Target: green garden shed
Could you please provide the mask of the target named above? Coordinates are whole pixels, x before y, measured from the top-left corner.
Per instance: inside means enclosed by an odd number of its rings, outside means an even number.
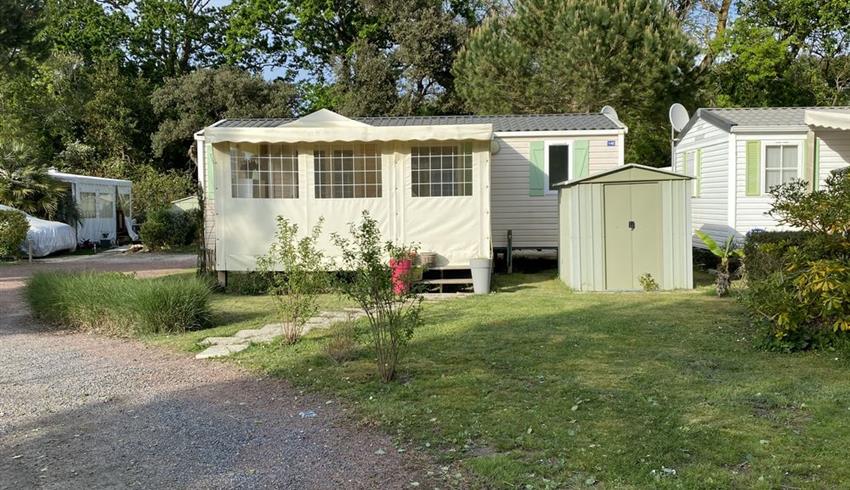
[[[690,177],[642,165],[629,164],[601,173],[556,185],[559,190],[559,225],[560,229],[559,276],[572,289],[586,291],[621,290],[639,290],[643,288],[640,278],[649,274],[660,289],[692,289],[692,246],[690,205],[693,185]]]

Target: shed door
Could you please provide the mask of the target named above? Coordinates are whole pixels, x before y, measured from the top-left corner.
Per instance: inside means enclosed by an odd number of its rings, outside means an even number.
[[[604,187],[606,289],[619,290],[640,289],[638,277],[646,273],[651,274],[657,281],[661,279],[661,195],[657,183],[641,183],[637,184],[609,184]]]

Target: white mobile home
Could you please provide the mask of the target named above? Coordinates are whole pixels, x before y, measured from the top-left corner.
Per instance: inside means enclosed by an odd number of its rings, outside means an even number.
[[[780,108],[699,109],[679,133],[675,145],[673,170],[693,177],[692,220],[694,229],[702,230],[717,240],[725,240],[727,236],[741,237],[753,229],[775,230],[780,226],[767,213],[772,201],[768,190],[773,186],[798,178],[808,181],[811,189],[819,189],[831,171],[850,165],[850,107],[791,107]],[[701,247],[701,241],[695,237],[694,244]]]
[[[254,269],[256,257],[266,252],[274,234],[275,215],[285,215],[305,230],[324,218],[324,246],[331,256],[337,252],[326,237],[333,232],[347,233],[348,223],[358,221],[364,209],[380,222],[383,237],[401,242],[417,242],[422,250],[436,253],[438,267],[468,268],[470,258],[491,258],[494,248],[508,247],[508,230],[512,232],[514,248],[558,248],[558,194],[553,184],[622,166],[625,128],[612,113],[539,115],[397,117],[346,118],[325,109],[298,119],[241,119],[220,121],[197,133],[199,180],[205,196],[205,243],[218,271],[244,271]]]
[[[106,242],[112,244],[116,243],[120,234],[125,234],[134,240],[138,238],[132,227],[132,182],[127,180],[96,177],[65,173],[51,170],[47,173],[55,179],[68,184],[69,190],[77,206],[80,219],[76,227],[77,243],[91,242],[99,245]]]

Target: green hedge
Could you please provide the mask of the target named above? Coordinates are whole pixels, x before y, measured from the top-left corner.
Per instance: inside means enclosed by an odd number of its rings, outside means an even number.
[[[43,272],[33,276],[26,286],[26,297],[36,317],[54,324],[112,335],[125,336],[153,333],[174,333],[203,328],[208,325],[210,316],[209,298],[211,290],[208,281],[195,277],[168,277],[153,279],[139,279],[131,275],[116,273],[69,273]]]
[[[148,214],[147,219],[140,228],[140,235],[143,242],[149,247],[155,249],[175,247],[189,245],[197,240],[200,227],[201,217],[200,211],[185,211],[178,209],[159,209]]]
[[[0,210],[0,258],[9,257],[17,257],[20,253],[20,246],[26,239],[27,233],[29,229],[29,224],[23,213],[17,211],[7,210]]]

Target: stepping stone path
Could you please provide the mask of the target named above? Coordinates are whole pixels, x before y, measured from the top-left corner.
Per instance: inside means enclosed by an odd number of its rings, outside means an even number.
[[[283,335],[283,327],[281,323],[274,323],[266,325],[259,329],[251,329],[241,330],[229,337],[209,337],[202,340],[199,344],[208,347],[196,355],[196,359],[203,359],[228,356],[246,349],[253,343],[259,343],[270,342]],[[340,311],[323,312],[307,321],[303,328],[302,335],[316,328],[326,328],[336,323],[359,318],[366,315],[361,309],[353,308],[346,308]]]

